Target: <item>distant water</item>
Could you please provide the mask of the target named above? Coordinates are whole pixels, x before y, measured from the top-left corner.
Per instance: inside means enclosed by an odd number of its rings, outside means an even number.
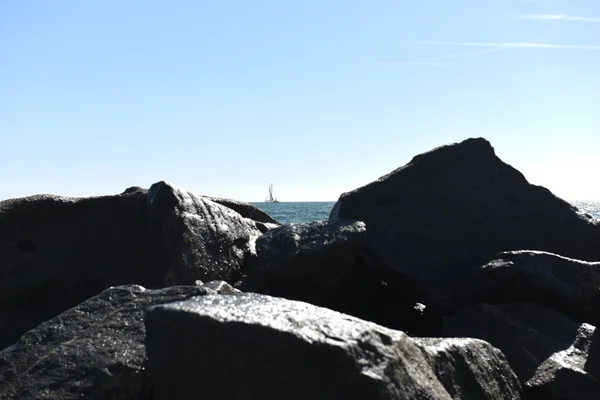
[[[327,220],[335,202],[291,202],[269,203],[259,202],[261,203],[251,203],[268,214],[281,223],[304,222],[309,222],[317,220]]]
[[[570,203],[574,205],[581,211],[589,214],[596,219],[600,219],[600,201],[571,201]]]
[[[261,203],[252,203],[260,209],[266,212],[281,223],[304,222],[310,222],[316,220],[324,220],[328,219],[330,213],[335,203],[336,202],[292,202],[270,203],[259,202]],[[590,214],[594,218],[600,219],[600,202],[596,201],[571,201],[571,203],[577,207],[583,212]]]

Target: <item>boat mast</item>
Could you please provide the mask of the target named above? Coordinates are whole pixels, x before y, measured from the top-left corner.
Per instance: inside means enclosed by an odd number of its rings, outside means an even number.
[[[273,203],[278,202],[276,198],[274,198],[273,193],[273,183],[271,183],[269,187],[269,190],[265,202],[271,202]]]

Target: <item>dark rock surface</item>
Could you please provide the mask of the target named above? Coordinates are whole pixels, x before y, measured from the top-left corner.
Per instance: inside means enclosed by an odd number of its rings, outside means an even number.
[[[149,288],[162,285],[165,269],[155,244],[147,233],[145,218],[146,198],[144,193],[137,192],[129,194],[90,198],[68,198],[46,195],[0,201],[0,349],[15,342],[23,333],[50,318],[111,286],[126,284],[139,284]]]
[[[584,366],[585,371],[600,379],[600,330],[595,329],[591,339],[591,344],[588,352],[588,356]]]
[[[483,399],[520,398],[521,389],[517,377],[507,364],[504,354],[487,342],[481,340],[466,338],[449,339],[445,338],[413,338],[422,350],[431,367],[439,380],[453,399]]]
[[[144,188],[137,186],[133,186],[128,188],[121,194],[128,194],[135,193],[137,192],[146,194],[148,190]]]
[[[162,181],[147,189],[132,186],[119,195],[77,199],[43,195],[0,202],[0,350],[0,371],[0,398],[148,400],[201,398],[322,399],[492,399],[563,400],[600,398],[600,333],[594,328],[600,324],[600,223],[538,186],[530,185],[518,171],[501,161],[485,139],[471,139],[414,157],[411,162],[379,180],[340,197],[327,221],[282,226],[255,206],[237,201],[196,195]]]
[[[247,275],[240,288],[246,292],[253,292],[307,302],[375,322],[390,328],[402,330],[417,335],[432,335],[441,333],[441,318],[421,305],[417,309],[416,304],[424,296],[417,292],[418,288],[411,280],[383,267],[366,249],[366,225],[360,221],[336,220],[289,224],[270,230],[256,240],[256,257],[251,257],[247,266]],[[389,307],[393,303],[393,312]]]
[[[503,352],[512,368],[519,378],[529,399],[565,400],[570,399],[597,399],[600,392],[600,380],[584,370],[595,327],[588,324],[579,324],[572,321],[557,311],[531,303],[511,303],[498,306],[484,304],[458,312],[453,317],[446,319],[444,326],[444,335],[452,337],[472,337],[484,340]]]
[[[276,224],[245,218],[232,209],[182,190],[160,181],[149,190],[133,187],[118,195],[87,198],[69,198],[47,195],[41,195],[0,202],[0,327],[0,349],[17,340],[26,331],[112,286],[138,284],[150,288],[222,279],[232,283],[241,278],[246,256],[254,254],[254,240]],[[254,206],[232,201],[249,217]],[[266,219],[258,210],[255,214],[259,219]]]
[[[573,320],[584,322],[597,326],[600,321],[600,262],[587,262],[564,257],[550,253],[535,251],[514,251],[500,253],[496,258],[483,266],[472,271],[467,277],[460,280],[452,280],[444,287],[444,293],[438,292],[437,297],[430,299],[439,309],[450,310],[462,308],[480,303],[491,303],[495,304],[522,301],[529,301],[548,306],[562,312]]]
[[[143,372],[146,357],[144,344],[145,330],[143,319],[144,310],[149,306],[186,299],[192,296],[221,293],[226,294],[237,293],[232,287],[222,282],[210,282],[202,286],[178,286],[157,290],[148,290],[136,285],[123,286],[107,289],[100,294],[44,323],[23,335],[20,341],[0,352],[0,399],[78,399],[83,398],[114,399],[139,399],[147,395]]]
[[[452,397],[438,379],[428,359],[435,353],[431,343],[423,343],[423,350],[417,341],[402,333],[310,304],[255,294],[244,294],[237,296],[206,296],[150,308],[146,315],[146,343],[148,359],[147,370],[155,399],[304,399],[521,399],[519,383],[491,346],[485,356],[489,358],[489,365],[502,371],[492,376],[497,382],[480,381],[491,378],[491,374],[479,375],[463,386],[469,377],[451,379],[458,397]],[[453,362],[463,363],[460,355],[444,363],[441,375],[455,373]],[[494,390],[491,396],[484,395],[488,389]],[[485,352],[482,345],[473,351]],[[464,365],[455,368],[464,372]],[[495,388],[511,389],[499,392]]]
[[[596,221],[542,187],[529,184],[522,174],[499,159],[488,141],[479,138],[466,140],[460,143],[441,147],[414,157],[410,163],[367,185],[342,195],[332,210],[331,218],[344,218],[365,221],[368,231],[369,249],[379,256],[387,266],[415,278],[428,293],[434,293],[449,276],[458,276],[468,268],[483,265],[502,251],[529,249],[546,251],[569,257],[590,261],[600,260],[600,227]]]
[[[148,192],[148,225],[153,234],[158,238],[159,245],[168,261],[168,270],[164,285],[192,284],[197,280],[205,281],[214,280],[224,280],[228,282],[235,282],[241,279],[246,257],[255,252],[254,243],[264,230],[258,227],[264,223],[245,218],[231,209],[215,202],[206,197],[198,196],[165,182],[160,182],[151,186]]]
[[[339,286],[345,277],[349,275],[357,257],[364,250],[366,241],[366,231],[365,224],[359,221],[340,220],[331,221],[317,221],[309,223],[301,223],[287,224],[268,231],[256,240],[256,255],[249,263],[247,269],[248,278],[252,278],[256,285],[269,287],[279,295],[294,295],[294,292],[301,291],[309,295],[329,290],[333,287]]]

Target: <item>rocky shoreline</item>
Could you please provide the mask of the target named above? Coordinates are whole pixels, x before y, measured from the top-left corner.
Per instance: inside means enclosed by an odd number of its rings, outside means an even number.
[[[600,322],[600,222],[553,195],[548,189],[530,184],[521,173],[498,158],[488,140],[477,138],[433,149],[378,180],[341,196],[327,221],[283,225],[249,203],[196,195],[163,181],[147,189],[132,187],[117,195],[81,199],[44,195],[0,201],[0,350],[0,399],[365,399],[503,399],[556,400],[600,398],[600,340],[595,328]]]

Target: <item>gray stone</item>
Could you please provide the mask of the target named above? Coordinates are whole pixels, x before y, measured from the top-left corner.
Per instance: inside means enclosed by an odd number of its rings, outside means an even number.
[[[595,329],[591,339],[591,342],[588,353],[588,356],[583,368],[598,379],[600,379],[600,330]]]
[[[256,257],[251,257],[246,268],[247,274],[241,287],[244,292],[254,292],[301,301],[328,308],[413,334],[422,335],[433,335],[439,333],[440,319],[422,304],[420,308],[414,306],[422,296],[415,292],[418,287],[409,279],[405,279],[399,274],[382,267],[366,250],[366,228],[364,222],[339,219],[327,221],[287,224],[271,230],[259,237],[256,242]],[[395,308],[390,312],[390,304]]]
[[[138,192],[143,193],[147,193],[147,189],[137,186],[133,186],[128,188],[121,194],[129,194]]]
[[[212,197],[208,196],[203,196],[215,202],[233,210],[242,216],[242,217],[267,224],[271,224],[266,226],[270,227],[274,227],[280,225],[280,223],[265,212],[253,205],[248,203],[242,202],[236,200]]]
[[[26,331],[112,286],[128,284],[138,284],[148,287],[158,287],[164,282],[165,264],[152,237],[147,232],[145,215],[146,195],[142,191],[128,194],[87,198],[70,198],[47,195],[0,201],[0,349],[12,344]]]
[[[580,324],[573,322],[557,311],[531,303],[511,303],[498,306],[484,304],[460,311],[445,320],[444,335],[454,337],[471,337],[485,340],[503,352],[512,368],[519,378],[529,399],[568,400],[590,400],[600,398],[600,383],[597,378],[586,371],[585,367],[595,327],[586,323]]]
[[[368,246],[388,267],[415,278],[432,296],[449,278],[461,276],[469,268],[481,266],[503,251],[527,249],[546,251],[572,258],[590,261],[600,260],[600,227],[596,221],[542,187],[531,185],[519,171],[501,161],[488,141],[480,138],[437,148],[426,153],[415,156],[410,163],[367,185],[350,192],[342,194],[331,213],[331,218],[344,218],[365,221],[368,231]]]
[[[487,342],[478,339],[462,338],[413,338],[423,351],[434,372],[453,400],[502,399],[515,399],[521,397],[521,387],[515,374],[509,366],[503,353]]]
[[[148,308],[145,321],[147,331],[146,344],[148,359],[147,370],[155,399],[293,399],[452,399],[438,379],[427,354],[435,353],[429,342],[421,344],[401,332],[388,329],[359,319],[305,303],[255,294],[244,294],[237,296],[207,296]],[[495,359],[487,365],[494,365],[503,371],[493,376],[486,374],[485,379],[508,380],[504,382],[479,382],[484,376],[478,376],[466,386],[454,386],[464,399],[520,399],[519,383],[506,365],[502,365],[497,351],[478,346],[482,356]],[[482,388],[509,387],[513,392],[495,392],[486,397]],[[439,360],[444,374],[452,374],[454,360],[446,362]],[[467,378],[457,378],[451,382],[466,382]]]
[[[560,311],[575,321],[587,322],[595,326],[600,322],[600,262],[588,262],[564,257],[550,253],[537,251],[513,251],[500,253],[495,259],[480,267],[473,270],[469,275],[458,280],[449,279],[443,290],[439,290],[431,300],[438,308],[450,311],[485,302],[495,304],[522,301],[529,301],[548,306]]]
[[[198,196],[165,182],[153,184],[148,193],[148,225],[151,231],[157,238],[159,245],[167,259],[168,270],[165,280],[165,285],[193,284],[197,280],[205,281],[222,280],[233,283],[241,279],[246,256],[255,253],[254,242],[263,233],[257,225],[262,223],[243,217],[235,211],[202,196]]]
[[[237,293],[232,287],[222,282],[210,282],[203,286],[178,286],[157,290],[147,290],[137,285],[124,286],[109,288],[98,295],[44,323],[23,335],[18,342],[0,352],[0,398],[8,400],[15,399],[79,399],[84,398],[137,400],[148,394],[144,373],[145,353],[144,341],[145,329],[143,322],[144,310],[149,306],[186,299],[192,296],[221,293],[226,294]]]
[[[366,241],[366,229],[365,224],[359,221],[340,220],[330,221],[316,221],[309,223],[299,223],[287,224],[268,231],[256,240],[256,256],[248,268],[248,273],[264,279],[273,278],[293,278],[300,279],[305,278],[314,279],[315,284],[334,285],[347,274],[357,256],[364,248]]]

